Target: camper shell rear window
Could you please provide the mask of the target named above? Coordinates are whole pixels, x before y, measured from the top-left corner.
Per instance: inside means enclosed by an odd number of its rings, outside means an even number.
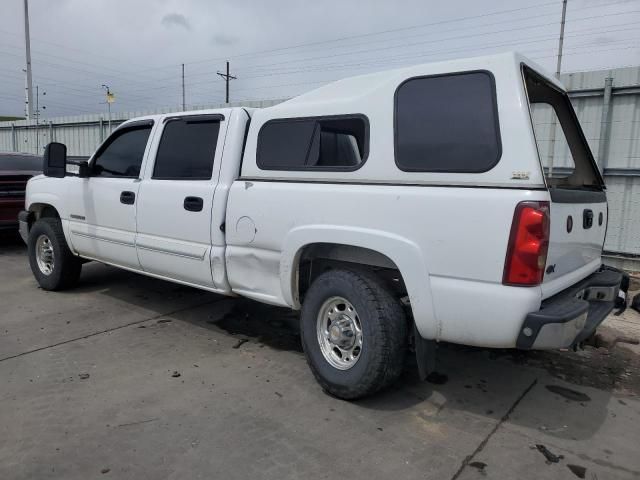
[[[395,162],[402,171],[417,172],[481,173],[492,169],[498,162],[501,156],[501,144],[494,76],[488,71],[470,71],[464,72],[411,78],[400,84],[395,93],[394,127],[395,131]]]
[[[567,93],[557,87],[527,66],[523,65],[522,70],[530,107],[531,120],[541,165],[544,173],[547,185],[550,189],[561,188],[602,190],[604,183]]]

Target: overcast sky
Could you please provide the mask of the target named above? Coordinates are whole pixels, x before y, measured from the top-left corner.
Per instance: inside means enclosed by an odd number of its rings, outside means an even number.
[[[126,111],[181,104],[181,63],[185,63],[187,105],[213,104],[224,101],[224,82],[215,72],[224,70],[225,60],[231,60],[231,73],[239,78],[231,82],[231,100],[283,98],[293,96],[338,78],[405,65],[512,50],[521,51],[554,72],[562,0],[394,0],[325,0],[319,1],[271,0],[29,0],[30,14],[33,82],[40,87],[40,104],[47,106],[41,117],[102,112],[106,110],[103,84],[108,84],[117,97],[113,111]],[[579,71],[640,64],[640,0],[568,0],[565,48],[563,71]],[[3,0],[0,21],[0,115],[24,115],[24,64],[23,0]]]

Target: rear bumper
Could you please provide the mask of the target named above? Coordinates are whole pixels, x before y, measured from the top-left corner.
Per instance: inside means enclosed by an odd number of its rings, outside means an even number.
[[[516,346],[520,349],[552,349],[567,348],[580,343],[593,334],[598,327],[614,307],[620,288],[622,280],[625,274],[621,271],[608,267],[603,268],[569,288],[543,301],[541,307],[538,311],[529,313],[525,319],[517,339]]]

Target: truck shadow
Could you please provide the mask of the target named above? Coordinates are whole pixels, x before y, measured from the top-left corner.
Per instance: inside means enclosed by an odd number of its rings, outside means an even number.
[[[438,369],[442,376],[433,383],[420,381],[412,354],[407,356],[404,372],[399,381],[390,388],[371,397],[353,403],[359,408],[377,411],[384,415],[409,415],[430,422],[457,421],[456,412],[469,414],[480,422],[498,422],[526,392],[516,415],[511,415],[508,421],[542,432],[547,436],[579,440],[591,438],[611,413],[607,405],[614,400],[612,392],[621,390],[637,394],[640,390],[637,375],[627,378],[629,369],[638,367],[638,359],[621,348],[610,352],[591,349],[580,352],[529,352],[475,348],[446,344],[439,346]],[[287,309],[270,306],[242,298],[229,298],[96,264],[87,264],[84,269],[81,284],[72,294],[99,292],[136,307],[141,307],[176,320],[231,336],[241,342],[250,342],[289,352],[302,352],[299,336],[298,314]]]
[[[289,309],[270,306],[243,298],[227,297],[201,290],[133,273],[113,267],[93,262],[84,265],[80,284],[70,292],[59,292],[63,295],[92,294],[99,293],[136,307],[150,310],[155,315],[170,315],[174,319],[178,319],[196,326],[232,336],[242,341],[250,341],[281,350],[303,352],[298,333],[298,314]],[[211,305],[199,314],[194,315],[193,311],[204,305]]]
[[[455,412],[471,413],[476,420],[505,421],[538,432],[545,437],[572,440],[587,440],[594,436],[609,417],[615,417],[611,404],[625,401],[615,397],[620,391],[638,395],[638,380],[627,378],[631,361],[638,367],[638,359],[630,359],[626,350],[621,349],[610,354],[590,349],[583,352],[528,352],[475,348],[449,344],[440,344],[438,356],[438,370],[442,377],[435,377],[436,384],[420,380],[414,359],[408,358],[401,378],[397,384],[373,397],[361,400],[357,403],[364,408],[389,412],[406,412],[432,422],[447,422],[457,417]]]

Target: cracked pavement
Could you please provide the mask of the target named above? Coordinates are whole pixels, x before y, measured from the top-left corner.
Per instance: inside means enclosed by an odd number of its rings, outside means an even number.
[[[179,479],[189,478],[270,479],[348,477],[358,479],[472,479],[476,478],[625,479],[640,478],[640,405],[637,355],[619,346],[611,352],[590,349],[583,352],[516,352],[443,345],[439,353],[439,369],[449,380],[439,385],[418,381],[415,366],[408,357],[404,375],[395,387],[368,399],[349,403],[329,397],[319,389],[306,365],[296,331],[297,317],[293,312],[242,299],[227,298],[93,263],[85,264],[79,288],[57,293],[38,290],[28,267],[25,248],[19,241],[3,240],[0,249],[0,478],[13,480],[58,478]]]

